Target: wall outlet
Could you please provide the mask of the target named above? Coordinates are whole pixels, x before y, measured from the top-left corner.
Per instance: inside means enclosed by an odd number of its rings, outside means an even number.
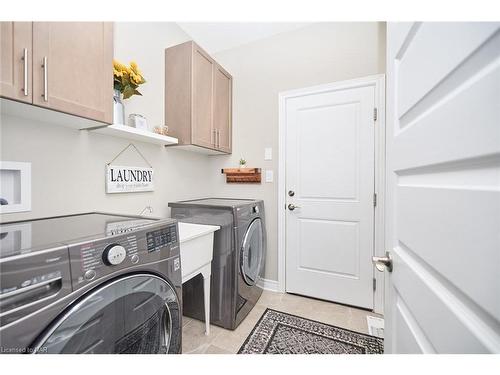
[[[266,183],[270,183],[273,182],[273,170],[266,170],[265,173],[265,181]]]
[[[264,160],[272,160],[272,148],[265,148],[265,153]]]

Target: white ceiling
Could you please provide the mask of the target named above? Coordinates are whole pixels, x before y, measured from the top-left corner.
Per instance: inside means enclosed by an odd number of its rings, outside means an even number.
[[[278,22],[274,23],[255,23],[244,22],[238,23],[218,22],[192,22],[190,23],[178,23],[178,25],[209,53],[214,53],[266,38],[276,34],[293,30],[308,25],[308,23],[282,23]]]

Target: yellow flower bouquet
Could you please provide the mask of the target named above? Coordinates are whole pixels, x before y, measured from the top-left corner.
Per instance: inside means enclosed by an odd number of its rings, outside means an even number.
[[[120,91],[123,95],[123,99],[127,99],[134,95],[142,95],[137,89],[140,85],[146,82],[140,70],[135,62],[131,62],[129,67],[116,60],[113,60],[114,84],[114,89]]]

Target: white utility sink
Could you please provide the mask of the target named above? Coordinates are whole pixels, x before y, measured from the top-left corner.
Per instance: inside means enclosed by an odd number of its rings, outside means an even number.
[[[200,268],[207,264],[211,263],[213,255],[213,233],[221,228],[219,226],[205,225],[178,222],[179,228],[180,251],[181,259],[182,281],[184,282],[190,279],[200,273]]]
[[[209,335],[210,297],[211,262],[213,257],[213,247],[214,233],[221,228],[218,226],[178,222],[179,230],[180,252],[182,277],[182,284],[201,273],[204,279],[204,298],[205,312],[206,334]]]

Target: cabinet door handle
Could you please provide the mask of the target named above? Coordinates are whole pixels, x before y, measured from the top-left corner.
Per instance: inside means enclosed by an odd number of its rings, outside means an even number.
[[[48,61],[46,56],[44,57],[43,58],[42,66],[43,70],[43,92],[42,96],[43,96],[45,102],[49,101],[48,100]]]
[[[217,148],[217,131],[218,130],[214,129],[212,131],[213,138],[213,142],[212,142],[215,148],[216,146]]]
[[[24,47],[23,52],[23,56],[22,58],[24,66],[23,67],[23,79],[24,77],[23,89],[22,89],[24,96],[28,96],[29,95],[28,82],[28,49]]]
[[[221,130],[217,129],[217,148],[220,148],[220,131]]]

